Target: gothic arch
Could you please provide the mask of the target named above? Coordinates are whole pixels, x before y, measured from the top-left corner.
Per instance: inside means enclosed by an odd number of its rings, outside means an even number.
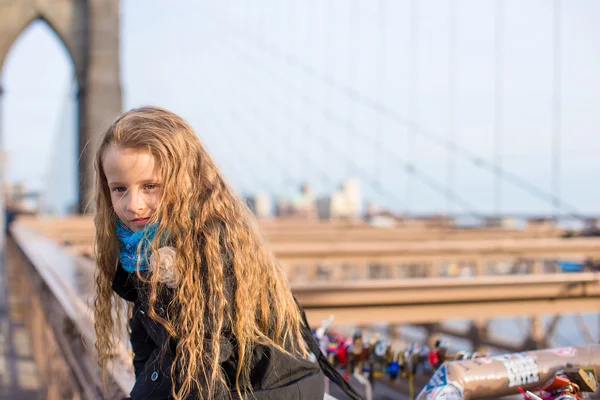
[[[2,0],[0,4],[0,70],[13,43],[19,36],[33,21],[41,19],[54,31],[67,50],[72,61],[79,85],[78,102],[79,115],[78,128],[79,154],[79,211],[91,211],[91,195],[93,188],[93,156],[97,147],[99,136],[107,126],[121,111],[121,90],[119,64],[119,0]],[[2,89],[0,85],[0,102],[2,98]]]

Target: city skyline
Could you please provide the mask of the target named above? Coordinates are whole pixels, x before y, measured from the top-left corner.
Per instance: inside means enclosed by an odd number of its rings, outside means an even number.
[[[312,182],[317,195],[333,191],[341,180],[355,175],[350,160],[387,191],[378,193],[373,183],[363,177],[364,199],[398,211],[406,209],[406,173],[388,152],[389,148],[408,159],[407,129],[354,101],[258,48],[249,38],[255,37],[296,59],[385,104],[405,117],[410,106],[410,68],[416,66],[416,98],[413,113],[421,128],[448,135],[448,9],[419,1],[416,49],[411,50],[408,2],[396,3],[385,1],[387,16],[383,17],[385,43],[381,45],[376,6],[364,5],[354,15],[337,0],[301,7],[299,2],[275,4],[264,1],[252,9],[235,2],[230,10],[215,9],[207,2],[184,2],[167,8],[158,1],[124,1],[123,6],[121,52],[124,108],[154,103],[173,109],[189,120],[234,187],[244,195],[254,192],[289,193],[303,182]],[[39,21],[25,31],[13,48],[2,71],[3,99],[3,142],[13,161],[7,175],[12,180],[43,187],[53,201],[74,201],[76,152],[74,138],[75,116],[71,61],[49,29]],[[551,191],[551,60],[552,8],[544,2],[527,2],[517,6],[505,1],[504,136],[503,165],[546,190]],[[600,56],[594,47],[595,17],[600,16],[600,7],[593,1],[562,2],[563,58],[561,197],[585,213],[599,211],[600,189],[595,184],[600,168],[595,159],[600,147],[599,135],[600,78],[593,71],[600,69]],[[453,107],[458,142],[487,159],[494,158],[493,131],[494,115],[494,2],[469,3],[458,1],[456,101]],[[494,177],[457,158],[455,190],[481,212],[493,210]],[[445,185],[447,153],[419,136],[415,148],[415,165]],[[551,212],[552,207],[503,182],[502,210]],[[445,210],[448,200],[414,180],[409,208],[417,212]],[[323,118],[326,110],[345,120],[344,124]],[[216,15],[230,24],[219,27],[209,19]],[[383,151],[377,151],[376,137],[383,138]],[[416,52],[416,64],[406,60]],[[253,35],[240,35],[233,27]],[[355,130],[368,139],[358,140]]]

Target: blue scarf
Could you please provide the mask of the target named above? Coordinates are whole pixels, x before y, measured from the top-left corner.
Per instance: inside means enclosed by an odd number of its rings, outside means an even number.
[[[148,261],[146,257],[147,250],[156,233],[158,224],[149,224],[145,226],[143,230],[134,232],[129,228],[119,219],[117,219],[116,229],[116,233],[120,243],[120,248],[119,257],[120,263],[123,269],[130,273],[134,272],[139,268],[139,270],[148,270]],[[141,246],[139,254],[138,247],[144,236],[144,241]],[[139,267],[138,266],[139,259]]]

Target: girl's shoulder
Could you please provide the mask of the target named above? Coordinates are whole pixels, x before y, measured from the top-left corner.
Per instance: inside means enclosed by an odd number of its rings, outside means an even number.
[[[124,270],[119,262],[113,279],[112,286],[112,290],[118,295],[125,300],[132,302],[138,301],[138,291],[139,281],[135,273],[130,273]]]

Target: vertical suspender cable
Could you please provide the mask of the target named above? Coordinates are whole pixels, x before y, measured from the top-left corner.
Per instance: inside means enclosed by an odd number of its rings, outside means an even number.
[[[504,124],[504,27],[504,0],[496,0],[495,6],[495,65],[494,72],[495,76],[494,83],[494,94],[495,92],[494,102],[494,161],[496,165],[500,167],[498,174],[495,174],[494,197],[494,212],[498,217],[501,211],[502,197],[502,173]]]
[[[560,213],[560,165],[561,159],[560,155],[561,139],[561,87],[562,83],[561,78],[561,59],[562,55],[561,36],[561,0],[554,0],[553,25],[553,77],[552,94],[553,98],[552,113],[552,183],[554,199],[553,204],[553,213],[556,219]]]
[[[382,102],[385,102],[385,97],[384,93],[386,92],[384,87],[386,67],[386,59],[385,55],[386,49],[386,28],[385,24],[386,18],[386,0],[379,0],[378,3],[377,13],[378,33],[378,46],[377,57],[378,63],[376,73],[376,86],[377,94],[380,98]],[[382,116],[378,114],[376,116],[376,141],[380,146],[374,146],[374,158],[373,162],[375,171],[374,176],[378,185],[382,186],[382,159],[378,147],[383,145],[384,128],[382,125]]]
[[[326,32],[327,37],[325,41],[325,51],[323,55],[323,63],[324,67],[328,64],[332,67],[332,71],[336,71],[335,70],[336,54],[335,55],[336,45],[334,40],[336,33],[335,17],[333,0],[326,0],[326,10],[324,19],[326,27],[322,32]],[[330,107],[334,104],[334,89],[326,85],[323,85],[323,98],[326,104]],[[329,135],[332,128],[331,120],[328,118],[324,118],[323,121],[324,125],[323,134]],[[331,174],[333,164],[332,162],[328,162],[325,168],[330,170]]]
[[[357,78],[357,67],[358,57],[356,57],[356,50],[358,46],[358,36],[356,35],[357,23],[357,9],[359,0],[350,0],[349,8],[348,45],[348,79],[350,84],[354,86]],[[354,138],[348,138],[349,153],[355,160],[359,159],[358,154],[359,148],[358,141]],[[356,121],[355,114],[355,103],[353,99],[347,98],[349,102],[348,109],[348,123],[350,126],[354,126]],[[348,168],[346,175],[347,179],[351,178],[351,173]]]
[[[456,140],[456,90],[457,70],[456,66],[457,28],[457,0],[449,0],[449,23],[448,46],[448,103],[447,107],[448,119],[448,139],[453,144]],[[448,215],[452,214],[453,199],[450,192],[455,190],[456,168],[456,153],[448,150],[447,155],[447,188],[449,189],[446,198],[447,203],[446,208]]]
[[[417,103],[418,81],[418,24],[417,26],[418,18],[417,8],[418,0],[410,0],[409,5],[410,9],[409,14],[409,52],[409,73],[408,77],[409,81],[408,118],[411,122],[417,120]],[[408,128],[408,134],[407,159],[410,169],[414,168],[416,144],[418,133],[417,124],[411,123]],[[413,197],[413,183],[414,179],[412,174],[408,174],[406,184],[406,214],[411,214],[411,209]]]

